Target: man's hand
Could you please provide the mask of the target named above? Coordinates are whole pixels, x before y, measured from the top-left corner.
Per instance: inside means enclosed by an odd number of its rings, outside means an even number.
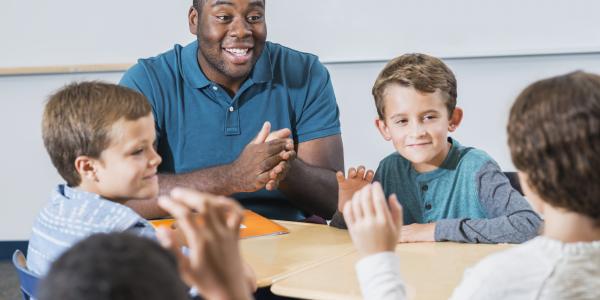
[[[435,235],[435,223],[422,224],[414,223],[413,224],[402,226],[401,231],[399,236],[399,240],[401,243],[414,242],[435,242],[434,233]]]
[[[289,168],[289,162],[295,158],[296,154],[292,140],[288,138],[291,133],[290,129],[282,129],[276,132],[270,133],[270,123],[266,121],[261,130],[253,141],[246,146],[238,158],[231,164],[230,175],[232,188],[236,192],[252,192],[265,187],[270,190],[277,188],[278,183],[284,178]]]
[[[371,183],[375,174],[372,170],[368,170],[368,172],[364,166],[360,166],[356,169],[351,167],[348,171],[348,177],[345,179],[344,174],[341,170],[336,173],[336,177],[338,184],[338,210],[343,213],[344,204],[352,198],[355,193],[365,186]]]
[[[391,195],[388,200],[389,208],[386,203],[384,194],[380,184],[377,182],[367,185],[354,195],[351,201],[346,202],[343,212],[348,229],[353,242],[360,256],[363,257],[381,252],[392,251],[395,249],[402,224],[402,209],[395,195]]]
[[[157,236],[162,245],[172,250],[177,259],[181,276],[188,285],[196,287],[205,299],[251,299],[255,285],[250,285],[247,276],[254,276],[251,271],[247,271],[239,252],[239,229],[242,218],[242,209],[237,203],[225,197],[197,192],[189,189],[176,188],[171,191],[170,197],[161,197],[158,204],[176,219],[178,226],[185,237],[189,248],[189,258],[182,254],[180,241],[174,236],[174,231],[164,228],[157,228]]]

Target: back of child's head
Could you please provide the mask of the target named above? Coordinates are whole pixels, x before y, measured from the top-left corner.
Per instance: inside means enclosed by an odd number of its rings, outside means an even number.
[[[112,300],[121,299],[125,300],[180,299],[187,299],[187,288],[179,277],[176,260],[172,254],[152,240],[125,233],[112,233],[110,234],[96,234],[78,243],[64,253],[53,263],[49,272],[41,284],[39,292],[39,299],[46,300]]]
[[[103,150],[109,146],[111,139],[110,134],[112,125],[121,119],[130,120],[136,120],[150,114],[151,107],[143,95],[127,88],[112,84],[97,82],[81,82],[68,85],[49,97],[45,108],[42,125],[42,129],[44,144],[54,166],[69,186],[79,186],[81,179],[75,168],[74,162],[77,157],[84,155],[94,158],[98,158]]]
[[[541,199],[550,205],[590,217],[600,223],[600,76],[580,71],[539,81],[530,85],[520,94],[511,108],[508,126],[508,140],[514,166],[527,175],[528,184]]]
[[[383,70],[379,74],[372,89],[372,93],[380,120],[385,120],[385,109],[384,96],[386,88],[391,84],[396,84],[407,87],[412,87],[420,92],[429,93],[433,93],[439,89],[442,93],[450,117],[456,105],[457,93],[457,84],[456,79],[453,73],[440,59],[424,54],[414,53],[416,54],[406,54],[393,59],[387,63]]]

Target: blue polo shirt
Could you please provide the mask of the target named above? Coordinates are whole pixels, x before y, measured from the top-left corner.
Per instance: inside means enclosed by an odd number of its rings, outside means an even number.
[[[205,77],[197,61],[198,42],[194,41],[186,46],[175,45],[174,49],[154,57],[140,60],[124,74],[120,84],[138,91],[145,95],[152,106],[157,131],[158,151],[164,160],[159,167],[159,172],[182,173],[230,163],[236,159],[244,148],[257,134],[265,121],[270,121],[273,130],[290,127],[295,142],[299,143],[340,133],[339,112],[329,74],[315,55],[299,52],[274,43],[268,42],[248,78],[232,98],[221,86]],[[280,199],[284,196],[278,192],[260,191],[244,195],[235,195],[237,199],[258,198]],[[268,215],[272,213],[262,211]]]

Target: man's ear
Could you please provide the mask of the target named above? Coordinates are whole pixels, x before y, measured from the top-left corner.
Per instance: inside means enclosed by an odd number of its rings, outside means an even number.
[[[455,107],[454,111],[450,117],[448,131],[451,132],[455,131],[457,129],[461,122],[463,117],[463,110],[459,107]]]
[[[98,177],[97,176],[97,160],[88,156],[81,155],[83,156],[79,156],[75,159],[74,166],[82,181],[86,179],[90,181],[97,181]]]
[[[385,121],[378,118],[376,118],[375,121],[375,125],[384,139],[387,141],[390,141],[392,137],[391,136],[390,132],[389,134],[389,129],[386,124]]]
[[[198,30],[199,14],[196,8],[192,5],[189,10],[188,15],[188,23],[190,32],[194,35],[198,35]]]

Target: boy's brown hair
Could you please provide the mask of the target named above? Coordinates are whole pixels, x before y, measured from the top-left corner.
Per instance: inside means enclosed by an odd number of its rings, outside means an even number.
[[[151,106],[143,95],[127,88],[112,84],[97,82],[82,82],[69,84],[51,96],[45,107],[42,124],[42,134],[45,147],[56,169],[69,186],[79,186],[81,179],[75,168],[75,159],[79,156],[85,155],[94,158],[99,158],[102,151],[110,145],[110,134],[112,125],[122,118],[129,120],[136,120],[151,114]]]
[[[587,216],[600,222],[600,76],[580,71],[542,80],[530,85],[520,94],[511,108],[508,126],[508,140],[514,165],[528,176],[528,183],[539,196],[548,204]]]
[[[452,71],[439,59],[425,54],[414,53],[412,54],[406,54],[389,61],[384,68],[379,74],[372,89],[372,93],[380,120],[384,120],[385,114],[385,108],[383,96],[388,85],[391,84],[398,84],[407,87],[412,87],[421,92],[433,93],[438,89],[443,93],[446,106],[451,117],[456,105],[457,93],[457,84],[456,79]]]

